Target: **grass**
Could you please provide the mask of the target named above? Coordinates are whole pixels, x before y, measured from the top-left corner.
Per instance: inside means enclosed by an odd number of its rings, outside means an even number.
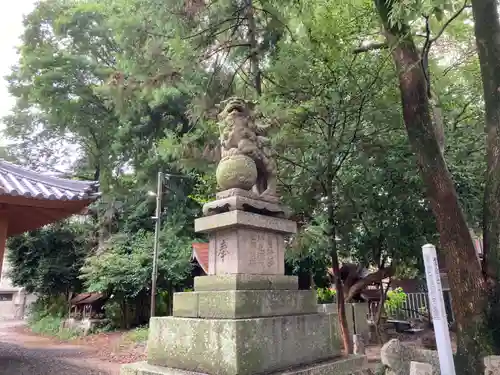
[[[142,326],[144,327],[139,327],[132,330],[126,333],[123,337],[124,340],[129,342],[138,343],[147,341],[148,337],[149,329],[147,326]]]
[[[78,331],[65,328],[62,328],[63,319],[59,317],[52,316],[48,315],[38,320],[28,322],[32,332],[37,334],[50,336],[55,337],[61,340],[69,340],[77,337],[82,334]]]

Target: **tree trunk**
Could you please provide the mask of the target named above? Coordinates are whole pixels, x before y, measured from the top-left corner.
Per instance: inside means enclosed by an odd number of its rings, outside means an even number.
[[[172,316],[173,314],[173,305],[174,293],[175,291],[173,285],[171,281],[168,281],[167,292],[167,299],[168,297],[167,305],[168,303],[167,314],[168,316]]]
[[[253,0],[246,0],[246,16],[248,24],[248,30],[247,34],[248,42],[250,46],[249,58],[250,62],[250,70],[254,88],[259,97],[262,93],[262,75],[260,67],[259,51],[257,37],[257,29],[255,17],[253,4]]]
[[[346,313],[345,302],[342,283],[340,277],[340,270],[338,257],[336,249],[331,251],[332,264],[332,268],[335,280],[335,286],[337,298],[337,304],[338,316],[344,348],[346,354],[353,354],[353,347],[348,325]]]
[[[383,23],[387,40],[398,72],[403,111],[403,117],[411,146],[416,154],[420,171],[426,187],[426,193],[435,216],[447,267],[458,330],[458,356],[465,360],[457,369],[463,374],[478,374],[483,372],[481,354],[482,346],[477,341],[482,339],[481,335],[484,322],[483,309],[485,305],[484,281],[468,227],[460,205],[454,185],[438,143],[432,121],[426,79],[420,63],[420,56],[407,26],[390,25],[389,16],[393,2],[385,0],[374,0]]]
[[[346,354],[353,354],[353,349],[352,340],[349,331],[347,320],[344,294],[342,282],[340,275],[340,269],[337,248],[334,212],[333,203],[333,199],[329,199],[328,206],[328,215],[329,231],[328,236],[330,244],[330,253],[332,264],[332,270],[334,278],[336,292],[338,316],[341,333],[344,349]]]
[[[381,329],[380,324],[381,318],[384,310],[384,306],[387,299],[387,295],[391,284],[391,280],[390,278],[385,290],[381,281],[380,286],[380,291],[381,297],[378,305],[376,314],[374,318],[374,322],[377,336],[377,338],[380,344],[384,344],[387,340],[387,336],[385,332]]]
[[[486,119],[486,151],[487,165],[484,197],[483,218],[483,272],[485,276],[490,294],[488,314],[490,318],[490,328],[495,329],[500,315],[500,289],[498,282],[500,275],[500,134],[500,23],[496,0],[472,0],[472,7],[475,24],[475,34],[480,64],[483,85]],[[500,336],[497,331],[493,336],[496,351],[500,350]]]
[[[475,32],[483,84],[486,118],[487,152],[487,168],[484,201],[484,215],[483,219],[484,231],[484,260],[486,276],[494,280],[499,276],[497,261],[500,255],[500,139],[498,133],[500,129],[500,30],[496,0],[473,0],[472,6],[475,23]]]

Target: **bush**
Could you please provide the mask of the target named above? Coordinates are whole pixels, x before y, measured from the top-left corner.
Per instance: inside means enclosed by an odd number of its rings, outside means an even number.
[[[131,342],[138,343],[147,341],[148,337],[149,329],[146,325],[145,327],[139,327],[128,332],[124,337],[125,340]]]
[[[30,322],[30,328],[34,333],[46,335],[57,336],[60,331],[63,320],[62,318],[54,316],[46,316],[38,320],[34,320]]]
[[[67,315],[68,309],[68,304],[66,298],[63,296],[41,297],[30,306],[28,318],[28,324],[32,332],[42,335],[46,335],[56,337],[62,340],[68,340],[78,336],[80,332],[62,327],[64,321]]]
[[[56,337],[62,340],[69,340],[76,337],[80,336],[83,332],[62,327],[64,318],[56,316],[46,316],[36,321],[31,321],[30,328],[33,332],[38,334]]]
[[[318,303],[321,304],[333,303],[336,302],[336,290],[331,288],[316,288]]]
[[[407,297],[406,293],[404,292],[402,288],[396,288],[396,289],[388,291],[387,296],[386,304],[387,308],[393,311],[403,307]]]
[[[67,316],[69,308],[67,300],[64,296],[48,296],[38,298],[35,302],[30,305],[28,312],[28,322],[34,322],[39,321],[46,317],[57,317],[62,319],[63,317]]]
[[[402,288],[396,288],[396,289],[388,291],[386,300],[385,304],[385,308],[388,314],[397,318],[401,318],[404,317],[404,313],[400,309],[403,307],[407,297],[406,293],[404,292]]]

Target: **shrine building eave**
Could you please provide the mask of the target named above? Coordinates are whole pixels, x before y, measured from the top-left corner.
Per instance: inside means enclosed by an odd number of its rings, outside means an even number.
[[[86,207],[99,198],[98,188],[99,184],[93,181],[80,181],[65,179],[44,175],[26,168],[18,166],[0,159],[0,217],[7,222],[7,237],[23,233],[63,219],[76,214],[80,214]]]

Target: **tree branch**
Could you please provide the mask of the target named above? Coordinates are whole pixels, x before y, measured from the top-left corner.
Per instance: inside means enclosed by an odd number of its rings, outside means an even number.
[[[362,53],[375,50],[387,49],[388,47],[387,43],[385,42],[376,42],[365,45],[366,46],[361,46],[353,50],[353,53],[356,54]]]
[[[345,300],[348,304],[355,296],[368,286],[374,283],[379,282],[384,279],[388,277],[392,277],[395,272],[395,268],[391,265],[390,267],[377,270],[377,271],[370,274],[364,278],[360,280],[350,288]]]
[[[430,40],[431,44],[435,42],[437,39],[441,37],[441,36],[449,25],[468,7],[468,0],[466,0],[461,8],[451,17],[445,23],[441,29],[436,35],[435,37]]]

